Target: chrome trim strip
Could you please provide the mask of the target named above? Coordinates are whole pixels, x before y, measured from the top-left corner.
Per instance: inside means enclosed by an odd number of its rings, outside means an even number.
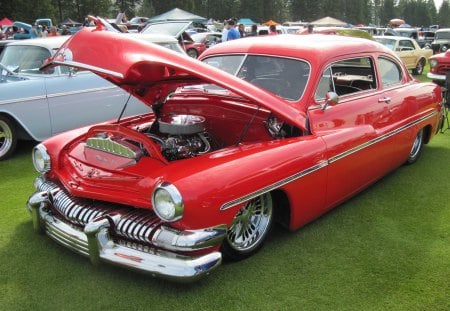
[[[7,100],[2,100],[0,101],[0,105],[10,104],[13,103],[22,102],[33,101],[42,100],[46,100],[47,97],[44,95],[40,95],[38,96],[34,96],[25,98],[21,98],[17,99],[18,98]]]
[[[386,134],[360,145],[353,148],[347,151],[330,158],[328,161],[321,161],[317,164],[311,167],[293,175],[281,180],[280,181],[248,194],[228,202],[224,203],[220,208],[220,210],[225,210],[242,203],[247,201],[267,192],[269,192],[295,180],[296,180],[316,171],[330,164],[368,147],[393,136],[401,132],[418,124],[423,121],[432,117],[437,114],[437,111],[434,111],[426,115],[411,123],[401,127],[396,130]]]
[[[332,157],[328,161],[329,165],[330,164],[348,156],[359,151],[369,147],[373,145],[391,137],[400,133],[401,132],[414,126],[425,120],[431,118],[438,113],[434,111],[420,118],[413,122],[403,126],[393,131],[378,137],[369,141],[365,143],[350,149],[342,153]]]
[[[68,92],[56,93],[45,95],[34,96],[25,98],[18,98],[7,100],[2,100],[0,101],[0,105],[11,104],[21,102],[35,101],[40,100],[44,100],[48,99],[55,98],[72,95],[76,95],[86,93],[102,91],[107,91],[116,88],[116,86],[105,86],[107,87],[102,87],[89,89],[79,90]]]
[[[48,94],[47,98],[55,98],[64,96],[75,95],[86,93],[102,91],[106,91],[111,89],[118,88],[115,86],[106,86],[104,87],[93,88],[89,89],[77,90],[69,92],[56,93]]]
[[[299,172],[280,181],[265,187],[261,189],[243,196],[234,200],[228,202],[224,204],[220,207],[220,210],[225,210],[232,207],[252,199],[264,193],[269,192],[286,184],[310,174],[328,165],[327,161],[320,161],[315,165],[309,168]]]

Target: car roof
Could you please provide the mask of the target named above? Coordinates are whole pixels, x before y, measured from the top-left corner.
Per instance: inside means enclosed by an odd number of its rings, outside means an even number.
[[[450,28],[444,28],[436,30],[436,33],[441,32],[450,32]]]
[[[23,45],[32,46],[37,46],[44,47],[50,50],[56,49],[60,47],[70,36],[58,36],[56,37],[37,38],[35,39],[17,40],[8,44],[8,46],[25,46]]]
[[[232,53],[239,54],[245,53],[256,54],[263,54],[306,59],[310,61],[315,60],[322,63],[341,55],[369,53],[375,51],[382,52],[394,55],[390,50],[375,41],[366,39],[335,35],[313,34],[308,35],[288,34],[281,34],[273,36],[264,36],[248,37],[215,45],[206,50],[201,56],[202,59],[212,54],[228,54]]]
[[[414,39],[409,37],[399,36],[374,36],[375,39],[379,38],[383,38],[397,40],[408,40],[413,41]]]

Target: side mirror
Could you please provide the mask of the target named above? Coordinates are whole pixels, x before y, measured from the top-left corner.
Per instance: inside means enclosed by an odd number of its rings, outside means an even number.
[[[327,92],[326,94],[324,103],[321,105],[321,109],[324,110],[326,110],[328,106],[333,106],[337,105],[339,101],[339,97],[337,93],[333,92]]]

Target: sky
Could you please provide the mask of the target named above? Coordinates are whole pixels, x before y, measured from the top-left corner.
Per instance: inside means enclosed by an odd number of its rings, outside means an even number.
[[[443,0],[434,0],[435,4],[437,9],[439,9],[441,5]]]

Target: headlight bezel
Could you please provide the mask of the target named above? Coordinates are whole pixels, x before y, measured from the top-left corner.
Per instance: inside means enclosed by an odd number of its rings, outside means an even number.
[[[429,60],[429,62],[430,68],[434,68],[438,66],[438,61],[434,59],[433,59]]]
[[[48,152],[46,147],[42,144],[38,144],[38,145],[34,147],[32,153],[32,157],[33,165],[36,171],[43,174],[44,173],[49,172],[51,168],[51,158]]]
[[[183,217],[184,211],[184,205],[182,197],[180,193],[176,187],[172,184],[167,182],[162,182],[155,188],[152,194],[151,200],[153,208],[157,216],[162,220],[168,222],[174,222],[179,220]]]

